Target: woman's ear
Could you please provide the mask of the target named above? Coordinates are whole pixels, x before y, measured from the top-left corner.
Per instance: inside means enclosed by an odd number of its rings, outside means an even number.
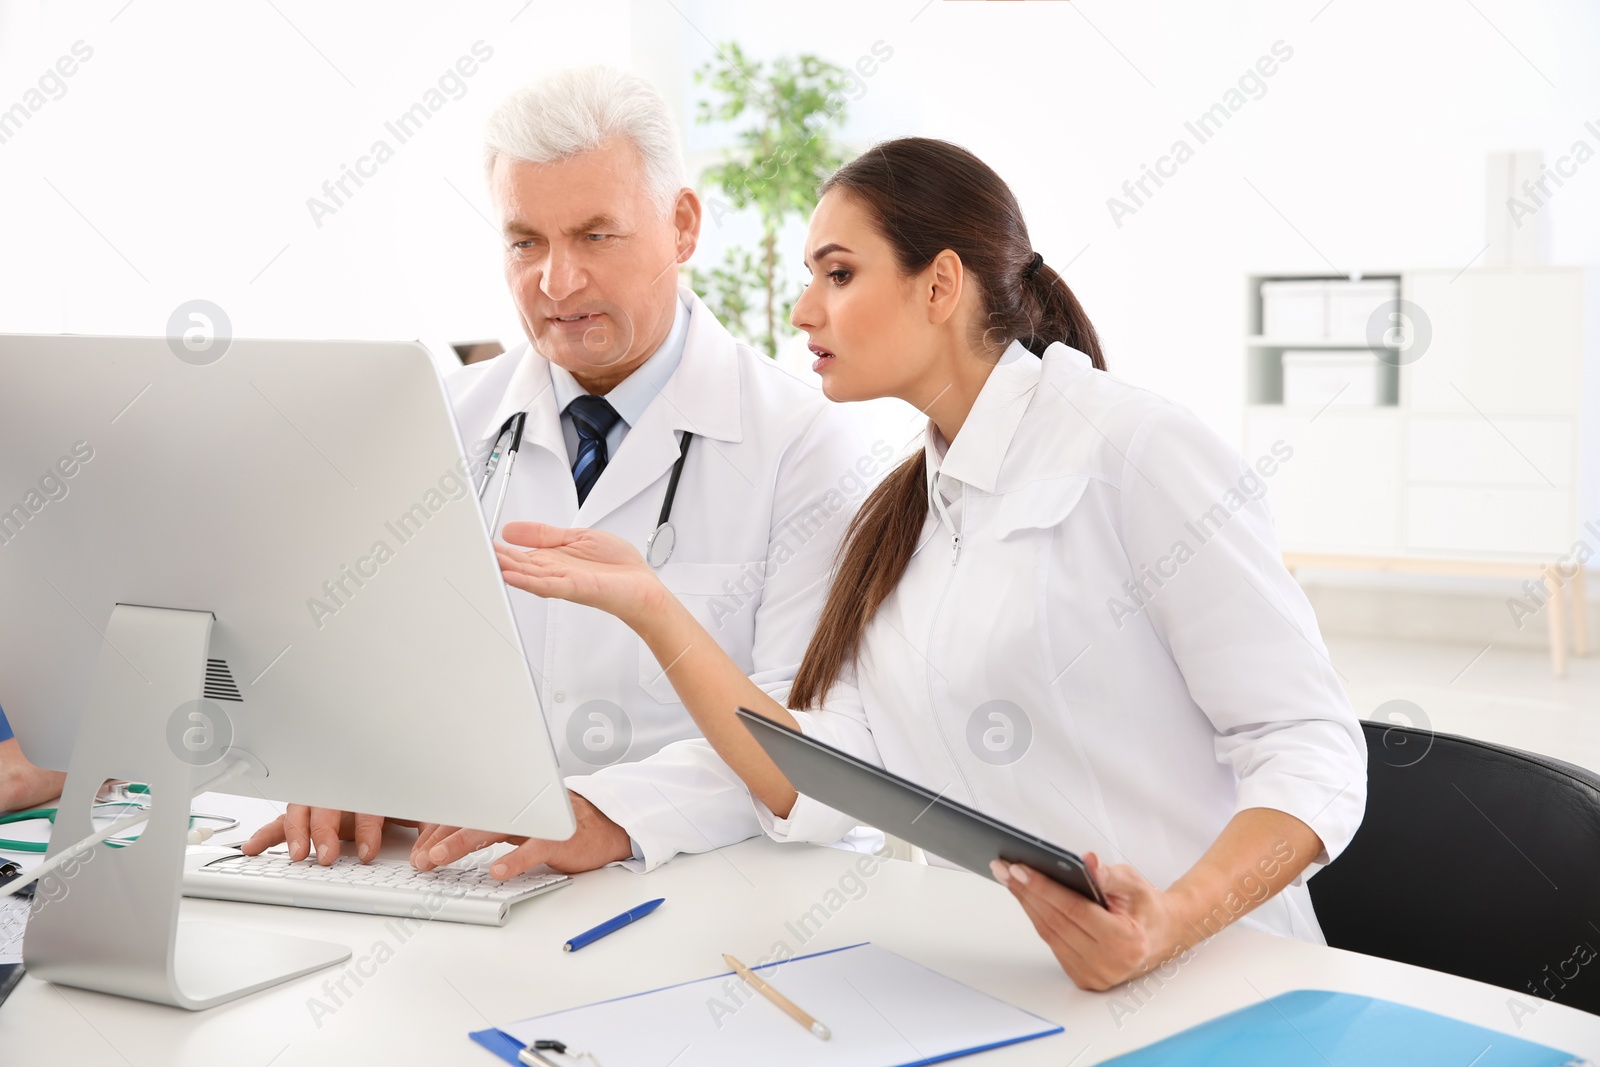
[[[927,288],[927,310],[930,324],[941,325],[955,315],[964,289],[964,267],[958,255],[949,248],[939,252],[924,272]]]

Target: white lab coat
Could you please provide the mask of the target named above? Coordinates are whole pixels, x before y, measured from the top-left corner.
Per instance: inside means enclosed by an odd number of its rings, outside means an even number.
[[[732,337],[694,293],[679,289],[691,311],[682,362],[627,435],[580,509],[547,362],[526,344],[452,374],[447,387],[478,480],[489,443],[510,414],[527,409],[524,437],[511,476],[503,518],[607,530],[642,548],[657,522],[682,429],[695,434],[671,511],[677,546],[659,575],[741,668],[774,699],[784,700],[819,615],[836,546],[855,509],[894,459],[887,442],[872,442],[855,415]],[[700,733],[643,642],[616,618],[592,608],[512,590],[511,602],[565,781],[631,833],[647,868],[675,852],[696,852],[761,833],[744,786],[706,744],[672,746]],[[491,510],[500,475],[483,502]],[[633,762],[660,753],[647,767]]]
[[[926,448],[931,478],[951,500],[946,516],[931,504],[919,547],[897,589],[868,626],[858,660],[814,711],[798,713],[805,732],[1062,846],[1133,865],[1158,887],[1168,887],[1198,859],[1236,811],[1256,806],[1284,810],[1312,826],[1326,847],[1319,864],[1339,855],[1359,826],[1366,801],[1366,752],[1362,731],[1329,660],[1309,603],[1283,565],[1263,494],[1264,479],[1293,447],[1250,467],[1187,410],[1090,367],[1088,356],[1058,343],[1039,359],[1015,342],[991,375],[948,453],[930,424]],[[1323,941],[1303,878],[1243,920],[1249,926],[1315,942]],[[804,796],[783,820],[754,801],[765,829],[777,840],[831,841],[852,821]],[[1260,897],[1265,890],[1257,879],[1235,888],[1239,898]]]

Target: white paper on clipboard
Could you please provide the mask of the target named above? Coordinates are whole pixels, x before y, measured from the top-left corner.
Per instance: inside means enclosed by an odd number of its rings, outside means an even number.
[[[643,993],[535,1017],[499,1029],[525,1046],[536,1039],[557,1039],[576,1052],[590,1052],[605,1067],[662,1067],[692,1063],[700,1067],[749,1067],[801,1067],[825,1061],[832,1067],[897,1067],[957,1056],[1060,1032],[1063,1027],[974,989],[869,942],[750,968],[832,1031],[831,1040],[820,1040],[730,972]]]

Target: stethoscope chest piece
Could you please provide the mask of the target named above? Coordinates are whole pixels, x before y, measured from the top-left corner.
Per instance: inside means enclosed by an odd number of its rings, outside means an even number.
[[[659,516],[657,526],[645,543],[645,558],[652,567],[658,569],[669,560],[675,547],[676,531],[670,519],[672,508],[681,474],[694,436],[690,431],[684,431],[681,439],[679,456],[672,467],[667,490]]]
[[[675,545],[676,537],[674,525],[669,521],[662,521],[646,541],[645,557],[648,563],[654,568],[658,569],[670,559]]]

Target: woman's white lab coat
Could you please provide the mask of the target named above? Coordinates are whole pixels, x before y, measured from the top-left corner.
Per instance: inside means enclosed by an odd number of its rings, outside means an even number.
[[[822,710],[798,713],[805,732],[1080,854],[1093,849],[1107,862],[1128,862],[1163,889],[1194,864],[1237,810],[1265,806],[1295,815],[1320,835],[1325,864],[1349,843],[1362,817],[1367,789],[1363,733],[1329,659],[1308,601],[1283,564],[1262,493],[1279,464],[1294,461],[1288,442],[1247,464],[1184,408],[1090,367],[1087,356],[1058,342],[1040,359],[1015,342],[994,370],[949,451],[930,423],[926,448],[932,495],[919,547],[897,589],[868,626],[858,660],[825,697]],[[779,840],[833,841],[852,820],[803,797],[784,820],[755,803],[765,830]],[[1319,943],[1322,938],[1303,879],[1245,919],[1248,925]],[[1259,878],[1235,887],[1239,899],[1264,895]]]

